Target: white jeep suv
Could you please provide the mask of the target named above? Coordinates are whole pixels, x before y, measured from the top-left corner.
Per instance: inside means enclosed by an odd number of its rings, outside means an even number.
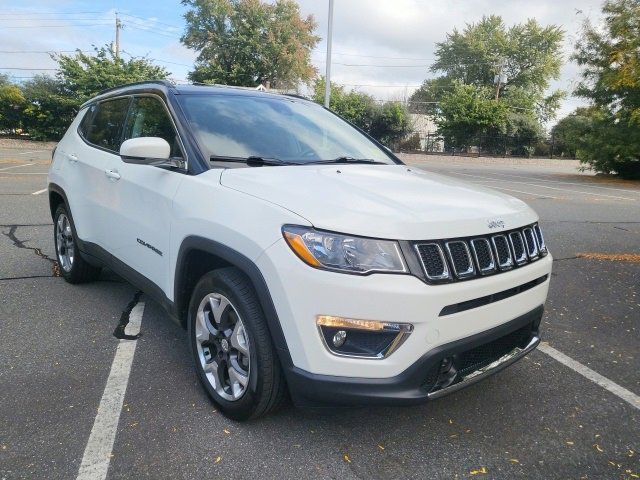
[[[276,408],[289,393],[298,405],[409,404],[437,398],[471,384],[515,362],[535,348],[552,265],[535,213],[522,200],[407,166],[380,144],[330,111],[302,98],[227,87],[177,86],[156,80],[108,90],[84,104],[54,153],[49,175],[49,195],[57,256],[63,277],[72,284],[95,279],[105,265],[158,301],[187,331],[197,373],[206,391],[224,414],[235,419],[255,418]]]

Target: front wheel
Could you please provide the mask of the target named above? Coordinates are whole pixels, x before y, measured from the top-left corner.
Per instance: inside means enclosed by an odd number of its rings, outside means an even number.
[[[245,420],[262,416],[278,407],[285,397],[286,387],[281,367],[271,340],[264,315],[252,285],[240,271],[234,268],[225,268],[207,273],[200,280],[194,289],[189,308],[188,326],[191,349],[199,379],[210,397],[227,417],[237,420]]]

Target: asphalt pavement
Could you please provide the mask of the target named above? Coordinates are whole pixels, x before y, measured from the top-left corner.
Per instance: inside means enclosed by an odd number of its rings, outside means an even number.
[[[482,383],[431,403],[410,407],[304,410],[288,406],[269,417],[248,423],[232,422],[218,413],[199,385],[188,352],[186,333],[169,319],[160,306],[143,296],[144,314],[113,443],[107,459],[107,478],[226,478],[453,479],[457,478],[628,479],[640,477],[640,409],[619,393],[640,394],[640,184],[582,174],[572,168],[526,165],[477,164],[457,158],[424,157],[412,158],[412,166],[503,191],[526,201],[538,212],[555,262],[542,333],[545,344],[576,362],[568,365],[540,350]],[[120,342],[112,333],[138,290],[107,270],[96,283],[72,287],[57,276],[47,193],[46,179],[50,150],[0,147],[0,324],[0,479],[76,479],[95,427]]]

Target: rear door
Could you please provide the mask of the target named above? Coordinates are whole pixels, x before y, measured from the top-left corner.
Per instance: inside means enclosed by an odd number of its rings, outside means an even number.
[[[64,154],[66,158],[65,171],[61,173],[73,184],[69,196],[69,201],[77,232],[82,241],[94,243],[106,249],[108,242],[107,238],[108,233],[105,228],[105,220],[110,202],[108,194],[104,187],[106,168],[114,158],[118,158],[117,153],[120,147],[123,126],[129,106],[130,98],[124,97],[93,104],[85,115],[73,143],[66,145]]]
[[[116,156],[109,159],[107,169],[112,173],[105,181],[105,188],[111,201],[109,220],[113,226],[108,235],[109,249],[115,256],[140,273],[167,292],[170,287],[169,273],[170,237],[173,199],[179,185],[183,179],[185,171],[126,163]],[[140,137],[159,137],[164,139],[171,145],[171,156],[184,159],[182,146],[172,119],[164,102],[160,97],[153,95],[133,96],[123,131],[122,140]]]

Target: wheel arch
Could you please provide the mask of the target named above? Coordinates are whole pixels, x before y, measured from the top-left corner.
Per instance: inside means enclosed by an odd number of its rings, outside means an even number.
[[[253,286],[267,321],[267,326],[280,360],[284,367],[292,364],[291,358],[284,334],[266,281],[257,265],[250,259],[241,253],[225,245],[210,239],[197,236],[189,236],[183,240],[178,252],[174,285],[174,295],[175,311],[181,324],[186,327],[187,312],[192,291],[200,277],[205,273],[216,268],[234,267],[241,271],[249,280]]]
[[[49,201],[50,212],[52,220],[54,219],[55,213],[59,205],[62,204],[66,205],[69,215],[71,215],[69,203],[66,194],[62,188],[58,184],[50,183],[48,187]]]

